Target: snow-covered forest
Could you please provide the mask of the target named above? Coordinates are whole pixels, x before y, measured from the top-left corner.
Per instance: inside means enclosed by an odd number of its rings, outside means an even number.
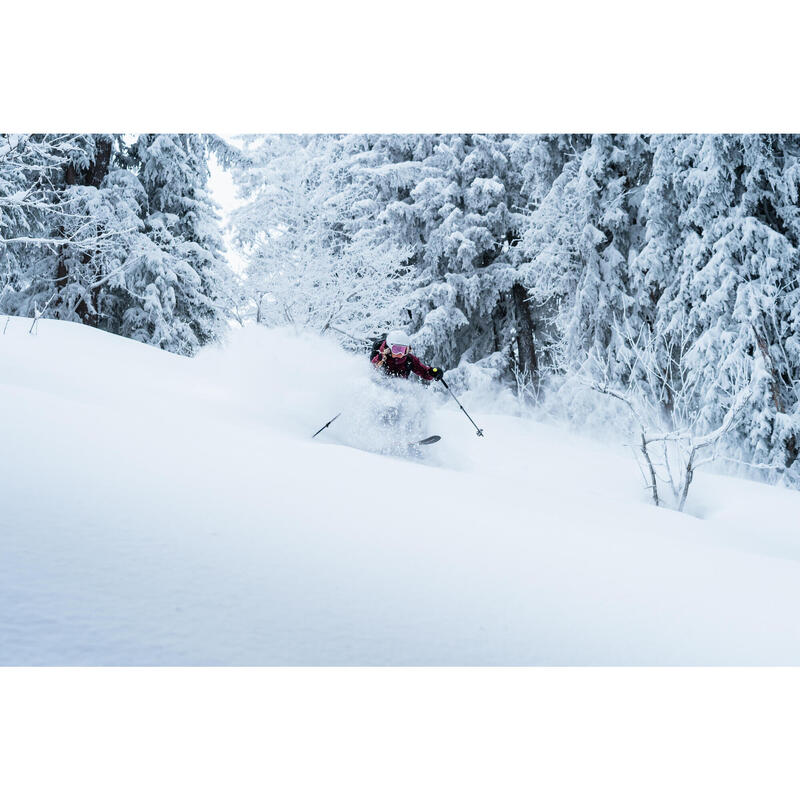
[[[275,135],[226,140],[210,135],[5,135],[0,136],[0,313],[74,321],[188,356],[221,336],[230,325],[254,323],[307,330],[333,338],[347,349],[366,350],[373,338],[390,328],[405,327],[423,361],[442,365],[454,389],[516,398],[518,412],[563,419],[579,428],[604,426],[641,444],[641,464],[649,468],[654,495],[669,483],[681,508],[695,467],[713,457],[718,468],[796,488],[800,485],[800,202],[800,135]],[[213,155],[233,176],[242,200],[225,222],[208,191],[208,159]],[[222,246],[225,223],[246,269],[232,270]]]

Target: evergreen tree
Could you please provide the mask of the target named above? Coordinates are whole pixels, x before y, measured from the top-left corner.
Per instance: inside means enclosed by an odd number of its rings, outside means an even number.
[[[136,171],[146,194],[148,213],[144,221],[148,241],[135,251],[130,277],[130,292],[140,301],[126,308],[121,324],[123,334],[178,352],[188,353],[216,338],[225,323],[225,310],[222,305],[227,270],[216,207],[208,191],[207,143],[204,136],[191,134],[169,135],[144,134],[131,146],[128,156],[129,162]]]
[[[684,196],[681,221],[687,231],[683,254],[681,282],[687,286],[686,319],[694,337],[690,353],[698,411],[710,426],[719,421],[737,385],[748,382],[754,390],[752,406],[737,431],[749,460],[773,465],[787,471],[795,465],[798,449],[800,364],[797,359],[798,249],[798,144],[796,137],[752,136],[686,137],[682,151],[683,169],[676,174]],[[786,475],[787,480],[798,481],[797,469]]]
[[[105,181],[114,170],[113,160],[120,147],[120,138],[104,135],[66,137],[68,144],[63,155],[40,181],[31,174],[28,189],[36,199],[35,204],[24,209],[24,225],[31,232],[30,245],[19,260],[14,292],[6,294],[4,306],[13,313],[30,315],[45,310],[47,316],[81,322],[98,327],[108,318],[108,310],[104,306],[107,284],[118,271],[127,251],[128,238],[141,225],[126,193],[119,193]]]
[[[215,137],[147,135],[128,146],[122,136],[83,135],[0,138],[0,182],[9,191],[8,200],[0,203],[0,232],[6,257],[0,306],[7,313],[45,316],[79,322],[182,353],[191,353],[218,333],[226,315],[216,289],[226,276],[216,213],[207,191],[206,149],[221,146]]]
[[[624,380],[625,360],[618,356],[625,343],[619,336],[620,327],[639,327],[646,313],[647,298],[638,293],[637,278],[631,266],[642,247],[644,230],[640,207],[650,164],[650,153],[645,137],[598,135],[592,138],[590,146],[568,162],[548,193],[531,215],[522,250],[527,257],[526,280],[536,301],[557,308],[555,322],[559,333],[562,369],[579,370],[587,363],[595,363],[612,380]]]

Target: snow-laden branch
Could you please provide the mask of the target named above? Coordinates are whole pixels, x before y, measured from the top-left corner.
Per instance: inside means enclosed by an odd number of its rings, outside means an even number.
[[[749,402],[752,396],[752,391],[749,387],[739,392],[735,397],[734,401],[727,412],[721,424],[716,430],[712,431],[705,435],[693,438],[693,445],[695,450],[699,450],[715,443],[729,432],[733,426],[738,416],[744,408]]]

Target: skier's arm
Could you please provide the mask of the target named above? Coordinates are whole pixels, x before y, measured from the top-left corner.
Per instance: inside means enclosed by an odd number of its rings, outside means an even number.
[[[424,364],[417,358],[410,354],[411,364],[411,369],[418,375],[425,380],[441,380],[444,374],[442,369],[438,367],[431,367]]]
[[[414,355],[409,355],[411,362],[411,368],[414,373],[425,380],[434,380],[435,374],[432,368],[424,364]]]

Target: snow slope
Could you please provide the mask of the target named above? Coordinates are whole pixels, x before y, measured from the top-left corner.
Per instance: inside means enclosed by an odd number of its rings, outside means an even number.
[[[257,328],[234,332],[225,347],[208,349],[193,361],[74,324],[41,320],[31,336],[29,320],[14,318],[0,339],[0,663],[22,665],[245,665],[800,664],[800,494],[723,476],[697,475],[686,515],[649,506],[636,465],[626,454],[521,418],[478,413],[487,435],[481,440],[441,388],[411,389],[405,402],[429,414],[424,431],[445,437],[420,460],[369,452],[379,428],[370,421],[388,394],[370,378],[369,365],[326,342]],[[344,415],[313,442],[309,435],[341,409]]]

